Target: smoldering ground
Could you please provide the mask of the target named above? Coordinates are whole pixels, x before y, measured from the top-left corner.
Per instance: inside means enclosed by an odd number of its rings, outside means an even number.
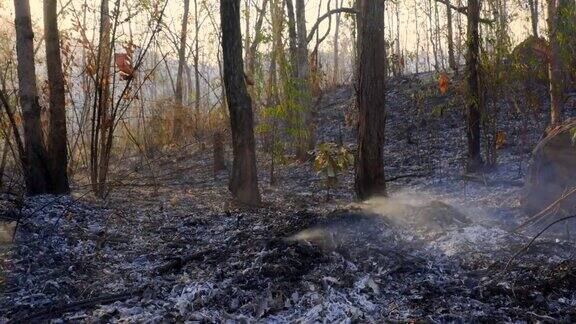
[[[0,321],[23,318],[46,309],[56,321],[187,322],[312,322],[319,321],[396,322],[498,322],[573,321],[576,316],[574,243],[545,236],[516,259],[507,271],[503,270],[510,257],[531,239],[530,235],[509,232],[526,217],[517,211],[521,187],[509,185],[518,177],[519,158],[514,147],[501,152],[499,168],[486,175],[486,181],[463,181],[459,174],[463,129],[449,110],[441,123],[432,119],[422,131],[415,133],[415,144],[409,147],[399,127],[388,127],[386,151],[398,153],[386,155],[386,166],[389,177],[422,171],[427,176],[390,184],[391,200],[350,206],[353,173],[344,173],[338,186],[330,191],[331,200],[325,204],[324,184],[307,164],[278,165],[279,187],[263,185],[262,190],[269,204],[260,209],[222,209],[228,195],[226,174],[214,179],[210,152],[191,149],[155,162],[160,187],[141,186],[127,187],[111,196],[104,207],[95,202],[59,201],[46,196],[26,200],[14,248],[0,266],[4,280],[0,297]],[[336,141],[340,133],[336,127],[353,91],[344,87],[326,95],[319,109],[318,135],[321,140]],[[400,125],[415,124],[412,104],[400,90],[391,87],[389,123]],[[61,307],[79,301],[92,301],[91,306],[67,311]],[[122,300],[97,304],[96,299],[124,293]],[[349,145],[355,139],[347,128],[342,139]],[[513,119],[505,128],[510,132],[520,129]],[[138,183],[140,174],[124,179],[128,183]],[[427,213],[425,206],[440,201],[430,208],[442,213]],[[268,170],[262,168],[260,176],[267,184]],[[398,188],[412,188],[398,194]],[[39,213],[32,212],[47,204]]]

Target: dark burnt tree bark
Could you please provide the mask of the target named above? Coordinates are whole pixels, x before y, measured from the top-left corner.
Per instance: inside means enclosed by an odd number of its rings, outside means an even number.
[[[16,43],[18,66],[17,64],[19,87],[19,96],[23,119],[24,129],[24,144],[25,148],[24,165],[24,175],[26,186],[26,190],[29,195],[35,195],[49,192],[50,181],[47,154],[43,142],[40,115],[41,111],[39,103],[34,58],[33,33],[32,29],[29,0],[14,0],[15,11]]]
[[[175,94],[175,103],[176,105],[174,113],[173,128],[173,132],[172,137],[174,141],[180,139],[182,135],[183,100],[183,76],[186,57],[185,53],[186,45],[189,8],[190,0],[184,0],[184,13],[182,19],[182,23],[181,27],[179,55]]]
[[[385,93],[386,61],[384,27],[384,0],[361,0],[358,2],[361,19],[358,20],[358,48],[359,52],[358,73],[358,82],[356,98],[359,111],[358,138],[358,149],[356,161],[355,191],[359,199],[364,200],[379,194],[386,195],[386,189],[383,160],[383,151],[385,116]]]
[[[260,195],[258,185],[255,149],[254,128],[254,120],[251,99],[248,94],[245,82],[242,55],[242,41],[240,19],[240,0],[220,0],[220,8],[224,72],[224,80],[231,124],[233,151],[234,160],[229,184],[229,188],[233,195],[239,202],[251,205],[256,205],[260,203]]]
[[[538,10],[539,4],[538,0],[528,0],[529,7],[531,16],[531,20],[532,32],[534,37],[538,37],[538,27],[539,17]]]
[[[468,95],[469,99],[467,115],[467,132],[468,152],[467,169],[471,172],[478,171],[481,167],[483,163],[481,158],[480,135],[481,109],[482,101],[480,83],[479,58],[480,43],[479,32],[480,10],[481,9],[480,0],[469,0],[467,10],[468,22],[467,33],[468,33],[466,62],[467,66],[467,73]]]
[[[67,137],[65,103],[65,88],[60,49],[60,44],[57,20],[57,0],[44,0],[44,21],[47,69],[49,90],[49,107],[50,125],[48,141],[48,154],[50,163],[51,177],[52,181],[51,186],[51,192],[57,194],[66,194],[70,192],[67,170],[68,159],[67,148]]]

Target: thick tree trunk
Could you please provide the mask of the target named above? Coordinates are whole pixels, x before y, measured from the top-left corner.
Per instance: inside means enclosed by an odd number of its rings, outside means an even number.
[[[560,56],[560,46],[558,37],[559,31],[558,6],[558,0],[548,0],[548,27],[549,31],[550,53],[549,73],[550,81],[550,100],[551,106],[550,113],[551,119],[550,121],[551,125],[556,125],[562,122],[563,118],[563,101],[562,99],[563,91],[562,87],[563,83],[563,79],[562,60]]]
[[[40,108],[37,88],[34,57],[33,35],[31,20],[29,0],[14,0],[15,12],[16,40],[16,46],[18,63],[17,67],[18,73],[20,103],[22,111],[24,130],[25,161],[24,172],[27,193],[30,195],[35,195],[49,192],[50,181],[47,154],[44,147],[43,140],[40,117]]]
[[[260,203],[260,196],[258,186],[254,134],[253,130],[254,124],[251,98],[248,94],[245,83],[242,58],[242,40],[240,22],[240,0],[220,0],[220,7],[224,69],[224,81],[230,116],[232,134],[233,154],[234,158],[229,187],[233,195],[239,202],[251,205],[256,205]]]
[[[384,0],[359,0],[361,18],[359,22],[359,77],[356,97],[359,113],[358,136],[358,149],[356,163],[355,190],[358,198],[364,200],[379,194],[386,195],[386,187],[384,175],[383,152],[385,117],[385,89],[386,67],[384,63],[386,59],[384,33]]]
[[[179,56],[176,82],[175,101],[175,107],[173,125],[173,132],[172,136],[174,141],[178,140],[182,137],[183,127],[183,120],[182,122],[183,114],[183,75],[186,56],[185,54],[186,50],[186,46],[187,32],[189,9],[190,0],[184,0],[184,11],[182,19],[180,38],[180,46],[178,56]]]
[[[50,161],[51,176],[52,180],[51,192],[58,194],[67,194],[70,192],[67,169],[68,163],[66,118],[65,105],[65,88],[60,51],[60,44],[57,20],[57,0],[44,0],[44,21],[46,52],[46,60],[49,90],[49,100],[50,126],[48,142],[48,153]]]
[[[468,72],[467,79],[469,95],[469,101],[467,115],[467,130],[468,154],[467,169],[472,172],[480,169],[483,163],[481,157],[480,148],[480,114],[482,102],[480,91],[479,54],[480,45],[479,32],[480,6],[480,0],[468,0],[468,15],[467,68]]]

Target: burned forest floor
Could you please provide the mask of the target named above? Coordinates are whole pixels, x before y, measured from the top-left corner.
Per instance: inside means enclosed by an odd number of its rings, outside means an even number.
[[[0,249],[0,322],[118,322],[122,323],[161,322],[408,322],[576,322],[576,245],[570,226],[560,225],[536,241],[530,248],[514,257],[544,225],[519,232],[512,231],[527,219],[519,207],[530,152],[545,129],[545,108],[535,117],[524,119],[503,103],[499,128],[506,136],[498,152],[498,165],[482,174],[464,174],[465,142],[464,105],[451,94],[438,95],[434,79],[407,78],[391,82],[387,95],[385,166],[390,197],[355,203],[353,195],[353,169],[341,174],[336,187],[326,191],[324,179],[308,163],[286,162],[276,167],[277,184],[270,187],[267,156],[259,156],[260,183],[264,204],[257,208],[240,207],[229,201],[226,170],[213,176],[211,151],[195,144],[177,149],[169,149],[143,162],[139,158],[117,161],[113,176],[115,188],[106,200],[91,199],[86,186],[78,184],[72,197],[43,196],[25,199],[20,206],[5,205],[6,211],[20,217],[14,244]],[[316,103],[317,142],[339,142],[354,151],[353,88],[344,85],[326,92]]]

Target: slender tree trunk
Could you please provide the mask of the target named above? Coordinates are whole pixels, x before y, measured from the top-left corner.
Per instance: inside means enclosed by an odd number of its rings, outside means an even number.
[[[450,2],[446,2],[447,20],[447,36],[448,50],[449,62],[449,66],[457,75],[458,73],[458,68],[455,57],[454,50],[453,31],[453,27],[452,10],[450,6]]]
[[[258,186],[254,133],[253,129],[254,124],[251,99],[248,94],[245,84],[242,57],[242,40],[240,22],[240,0],[220,0],[220,7],[223,55],[224,61],[224,81],[230,116],[232,134],[233,154],[234,158],[229,188],[233,195],[239,202],[252,205],[260,204],[260,196]]]
[[[443,50],[441,39],[440,22],[439,8],[438,3],[437,1],[434,1],[435,23],[435,30],[436,42],[440,60],[441,67],[444,72],[446,70],[445,65],[445,56]]]
[[[428,71],[432,71],[430,47],[431,43],[430,38],[430,32],[429,32],[427,33],[426,34],[426,60]]]
[[[352,84],[358,84],[359,57],[358,52],[358,23],[359,19],[358,19],[357,15],[353,15],[352,18],[351,30],[352,38],[352,54],[353,58],[352,73]],[[359,0],[354,0],[353,8],[357,10],[359,9]]]
[[[57,20],[57,0],[44,0],[44,20],[46,55],[46,62],[48,78],[49,92],[50,127],[48,141],[48,153],[50,160],[50,164],[52,183],[51,193],[66,194],[70,192],[67,169],[68,164],[67,137],[65,103],[65,87],[60,50],[60,44]]]
[[[468,39],[467,44],[468,48],[467,59],[467,68],[468,72],[467,79],[469,95],[469,100],[467,116],[468,163],[467,164],[467,170],[473,172],[479,170],[483,164],[480,153],[480,114],[482,102],[480,91],[479,54],[480,46],[479,30],[480,8],[480,0],[468,0]]]
[[[533,36],[538,37],[538,28],[539,16],[538,7],[539,5],[538,0],[528,0],[530,10],[532,31]]]
[[[253,76],[256,65],[256,55],[258,47],[262,40],[262,28],[266,11],[267,3],[268,5],[269,0],[263,0],[262,7],[258,16],[255,26],[255,33],[254,38],[250,46],[249,53],[249,60],[247,63],[248,68],[247,75]]]
[[[4,138],[4,143],[2,151],[2,156],[0,162],[0,188],[4,187],[3,186],[3,179],[8,159],[8,154],[10,151],[10,146],[9,137]]]
[[[285,3],[287,11],[288,24],[289,44],[290,57],[291,73],[291,77],[295,80],[298,76],[298,61],[297,63],[298,54],[297,43],[298,39],[296,29],[296,22],[294,10],[293,0],[285,0]]]
[[[434,29],[433,21],[432,0],[429,0],[428,3],[429,7],[428,8],[428,15],[429,35],[429,39],[432,46],[432,48],[434,59],[434,68],[437,73],[440,69],[439,60],[437,47],[437,43],[434,39]]]
[[[110,115],[110,84],[111,46],[110,42],[111,34],[111,24],[108,0],[102,0],[100,11],[100,32],[98,52],[98,77],[96,87],[97,92],[94,122],[95,123],[91,143],[92,147],[91,158],[91,178],[94,192],[99,197],[104,197],[106,188],[108,164],[110,152],[110,148],[107,144],[109,134],[112,130],[112,126],[113,122]]]
[[[415,22],[414,27],[416,31],[416,37],[415,56],[415,73],[419,75],[420,55],[420,28],[418,20],[418,0],[414,0],[414,16]]]
[[[335,85],[339,84],[340,77],[339,74],[339,39],[341,19],[341,15],[339,12],[336,16],[336,23],[333,43],[333,67],[334,71],[333,78],[333,84]],[[343,6],[343,0],[341,0],[341,1],[338,8],[344,7]]]
[[[458,14],[456,16],[458,32],[457,39],[457,45],[456,43],[457,51],[457,61],[458,65],[460,63],[463,56],[463,41],[462,43],[463,35],[463,30],[462,15]],[[457,6],[460,7],[462,6],[462,0],[458,0],[457,2]]]
[[[396,62],[393,63],[397,66],[396,67],[397,75],[400,76],[403,74],[403,67],[401,63],[402,61],[401,53],[400,38],[400,2],[395,3],[396,26],[396,58]]]
[[[244,62],[248,62],[249,48],[250,48],[251,40],[250,34],[251,20],[251,15],[250,0],[245,0],[244,3],[244,8],[245,12],[244,19],[245,26],[244,39]]]
[[[299,99],[299,103],[303,111],[302,115],[302,119],[305,129],[302,137],[299,141],[296,154],[297,158],[302,161],[308,158],[307,151],[314,149],[315,145],[313,118],[311,108],[309,82],[310,75],[308,59],[308,46],[306,22],[306,13],[305,0],[296,0],[296,11],[297,33],[298,40],[297,45],[298,84],[300,93]]]
[[[359,112],[358,137],[358,149],[356,163],[355,190],[359,199],[364,200],[379,194],[386,194],[383,159],[383,151],[385,116],[385,88],[386,68],[385,64],[386,60],[384,32],[384,0],[359,0],[361,17],[359,21],[359,76],[356,99]]]
[[[16,40],[16,46],[18,63],[17,67],[18,73],[20,105],[22,110],[24,128],[25,158],[24,174],[27,192],[30,196],[49,192],[50,186],[49,168],[47,162],[47,154],[43,144],[43,140],[40,116],[40,109],[36,79],[35,65],[34,58],[33,34],[30,11],[29,0],[14,0],[15,12]]]
[[[558,0],[548,0],[548,27],[549,31],[550,53],[549,73],[550,81],[550,100],[551,106],[550,113],[551,119],[550,121],[551,125],[556,125],[562,122],[563,118],[563,101],[562,99],[563,91],[562,87],[563,81],[562,60],[560,56],[560,46],[558,36],[559,23],[558,14]]]
[[[182,122],[183,114],[183,75],[186,56],[186,42],[190,0],[184,0],[184,11],[182,19],[180,38],[180,46],[178,56],[179,56],[176,82],[175,101],[176,106],[175,106],[173,130],[172,138],[174,142],[178,140],[182,137],[183,127],[183,120]]]
[[[195,46],[194,61],[195,83],[195,101],[196,123],[196,130],[199,131],[199,124],[201,116],[200,109],[201,100],[199,99],[202,97],[200,83],[199,59],[200,55],[199,46],[199,35],[200,31],[198,11],[198,0],[194,0],[195,34]]]

